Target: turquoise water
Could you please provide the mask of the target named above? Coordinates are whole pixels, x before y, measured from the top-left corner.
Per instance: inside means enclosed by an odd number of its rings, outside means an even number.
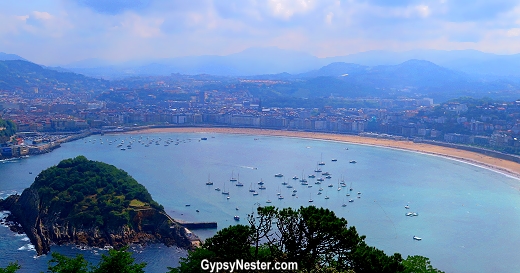
[[[405,255],[423,255],[429,257],[435,267],[448,272],[520,272],[519,258],[520,234],[516,231],[520,225],[520,207],[519,180],[472,165],[440,157],[391,149],[324,141],[292,138],[205,133],[191,134],[162,133],[164,134],[94,136],[66,144],[51,153],[0,164],[0,190],[4,195],[28,187],[40,171],[56,164],[61,160],[82,154],[88,158],[112,164],[126,171],[147,188],[155,200],[162,204],[172,217],[188,221],[217,221],[220,228],[235,224],[234,215],[239,215],[244,224],[248,213],[269,200],[277,207],[321,206],[334,210],[338,216],[345,217],[351,225],[355,225],[359,233],[367,236],[367,242],[389,253],[399,252]],[[48,257],[33,258],[34,254],[25,236],[16,236],[4,227],[0,227],[0,267],[15,259],[21,262],[25,273],[46,269]],[[175,266],[184,252],[158,245],[134,253],[138,260],[148,262],[147,272],[165,272],[167,266]],[[295,181],[292,177],[313,174],[320,160],[326,163],[320,168],[333,176],[316,186],[315,179],[307,178],[310,188]],[[99,258],[99,253],[63,246],[51,248],[64,254],[84,253],[92,262]],[[123,151],[116,147],[123,139],[126,145],[133,141],[132,148]],[[195,231],[203,238],[213,235],[216,230]],[[239,187],[229,180],[232,174],[245,186]],[[216,186],[230,191],[229,198],[214,189]],[[260,179],[264,181],[265,190],[259,190],[257,183]],[[137,142],[140,137],[146,143],[152,141],[148,148]],[[254,187],[260,195],[254,197],[248,190]],[[404,214],[414,211],[420,215],[410,218]],[[348,187],[338,187],[339,180],[344,180]],[[422,241],[412,240],[413,235],[423,237]],[[285,181],[292,185],[292,190],[281,184]],[[208,176],[215,185],[207,187]],[[351,184],[353,188],[350,197],[346,195]],[[273,177],[277,173],[284,173],[284,178]],[[163,146],[168,139],[174,140],[167,146]],[[293,188],[297,190],[296,196],[291,196]],[[349,160],[356,160],[357,164],[350,164]],[[285,199],[278,199],[278,191]],[[323,191],[318,195],[320,185]]]

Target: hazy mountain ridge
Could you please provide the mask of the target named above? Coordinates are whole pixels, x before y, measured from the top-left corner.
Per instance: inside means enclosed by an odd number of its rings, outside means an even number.
[[[23,58],[18,55],[14,54],[11,54],[0,52],[0,61],[13,60],[18,60],[29,61]]]
[[[306,54],[272,48],[266,51],[262,49],[254,49],[227,56],[208,56],[173,58],[134,68],[125,68],[121,66],[107,66],[99,68],[86,68],[76,69],[68,67],[46,68],[29,62],[19,61],[0,61],[0,88],[30,87],[43,84],[50,85],[59,82],[102,88],[109,82],[68,72],[70,70],[102,78],[112,75],[118,75],[123,82],[127,76],[172,76],[171,70],[181,70],[180,75],[210,75],[214,77],[224,77],[231,81],[242,79],[273,80],[287,82],[283,85],[278,85],[268,88],[246,84],[247,89],[254,95],[261,97],[275,97],[286,96],[306,98],[335,96],[344,97],[360,97],[375,96],[380,97],[406,95],[418,95],[434,97],[461,96],[494,96],[502,92],[517,92],[520,88],[520,77],[497,77],[466,73],[441,66],[426,60],[412,59],[393,65],[382,65],[370,66],[352,63],[335,62],[299,73],[266,73],[247,76],[237,76],[264,70],[271,65],[270,72],[281,68],[268,56],[277,56],[279,61],[286,60],[285,69],[294,64],[290,60],[298,59],[301,64],[308,60],[312,63],[325,60]],[[476,52],[479,61],[487,61],[490,57],[488,53]],[[436,52],[438,60],[448,60],[447,54]],[[476,53],[464,51],[460,56],[466,56]],[[382,63],[389,60],[382,58]],[[380,56],[384,52],[377,52]],[[202,68],[205,72],[199,73]]]
[[[76,73],[60,71],[44,67],[27,61],[19,60],[7,60],[5,61],[0,61],[0,88],[5,90],[22,88],[25,89],[36,87],[57,87],[80,88],[102,88],[106,86],[107,82],[102,80],[96,79]]]

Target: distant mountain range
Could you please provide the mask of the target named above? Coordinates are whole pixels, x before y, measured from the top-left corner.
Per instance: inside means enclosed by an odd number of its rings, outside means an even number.
[[[455,50],[451,51],[439,50],[416,50],[397,52],[376,50],[336,57],[320,58],[302,52],[271,47],[250,48],[238,53],[223,56],[209,55],[133,61],[118,63],[100,59],[89,59],[66,64],[53,69],[73,72],[100,78],[113,78],[129,76],[150,75],[168,75],[175,73],[194,75],[199,74],[206,74],[224,76],[247,76],[284,73],[295,74],[305,73],[335,63],[341,62],[373,67],[380,65],[396,65],[412,59],[429,61],[449,69],[462,72],[488,80],[511,77],[520,77],[520,54],[506,55],[500,55],[472,50]],[[0,60],[26,60],[18,55],[0,53]]]
[[[55,78],[59,81],[75,78],[76,83],[81,80],[95,86],[103,85],[104,82],[86,81],[86,77],[77,74],[100,78],[122,78],[130,76],[146,76],[179,74],[196,75],[204,74],[255,79],[266,79],[290,81],[289,85],[268,90],[259,90],[257,95],[268,96],[320,97],[335,96],[349,97],[414,95],[421,94],[443,99],[460,95],[500,97],[505,93],[508,97],[520,97],[520,55],[496,55],[472,50],[454,51],[418,50],[399,53],[383,51],[373,51],[332,58],[319,58],[305,53],[275,48],[252,48],[242,52],[225,56],[207,56],[185,57],[156,60],[152,62],[129,62],[121,64],[111,64],[107,61],[96,59],[85,60],[60,67],[42,67],[28,62],[23,66],[16,66],[16,61],[8,61],[0,62],[0,87],[34,84],[43,79]],[[39,80],[33,81],[17,77],[25,70],[34,70]],[[24,59],[16,55],[1,54],[0,58]],[[437,64],[433,62],[425,59],[435,60]],[[10,80],[5,78],[13,75]],[[448,64],[442,66],[437,63]]]
[[[63,65],[62,67],[71,71],[95,77],[119,77],[145,75],[168,75],[175,73],[195,75],[196,74],[207,74],[225,76],[245,76],[282,73],[297,74],[315,70],[333,63],[340,62],[351,63],[371,67],[381,65],[396,65],[412,59],[425,60],[450,69],[459,71],[486,79],[493,79],[511,77],[520,77],[520,54],[508,55],[500,55],[472,50],[456,50],[452,51],[436,50],[416,50],[400,52],[382,51],[368,51],[344,56],[321,58],[305,53],[291,50],[280,49],[275,47],[250,48],[238,53],[222,56],[211,55],[201,56],[192,56],[150,60],[132,61],[121,63],[112,63],[106,60],[90,59]]]

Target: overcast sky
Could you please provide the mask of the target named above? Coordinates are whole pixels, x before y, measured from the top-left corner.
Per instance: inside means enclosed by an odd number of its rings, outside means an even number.
[[[0,52],[17,54],[32,61],[47,65],[62,64],[89,58],[96,58],[118,61],[149,58],[159,58],[198,55],[226,55],[238,52],[250,47],[265,47],[270,46],[301,51],[320,57],[341,56],[376,49],[399,51],[415,49],[471,49],[500,54],[511,54],[520,53],[520,1],[498,0],[427,0],[423,1],[407,0],[402,1],[380,0],[145,0],[2,0],[0,4]]]

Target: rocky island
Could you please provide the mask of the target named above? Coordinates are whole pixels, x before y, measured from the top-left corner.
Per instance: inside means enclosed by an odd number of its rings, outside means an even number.
[[[84,155],[64,160],[58,164],[41,172],[30,187],[24,190],[21,195],[12,195],[0,201],[0,209],[12,212],[6,220],[14,231],[26,233],[39,255],[48,253],[52,244],[70,244],[99,247],[111,246],[117,248],[133,243],[141,244],[162,243],[168,246],[191,247],[191,243],[184,228],[166,214],[163,207],[153,200],[147,189],[124,171],[106,163],[88,160]]]

